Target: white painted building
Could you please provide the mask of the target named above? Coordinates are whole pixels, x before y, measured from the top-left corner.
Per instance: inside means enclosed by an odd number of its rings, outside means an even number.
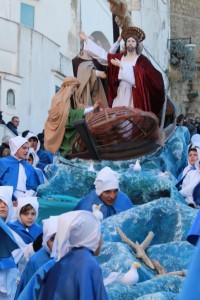
[[[112,17],[109,7],[108,1],[104,0],[8,0],[0,0],[0,110],[3,111],[3,118],[7,123],[14,115],[19,116],[20,120],[19,133],[28,129],[37,133],[42,132],[52,97],[66,75],[72,75],[71,59],[76,56],[79,50],[79,40],[76,33],[81,30],[85,31],[88,35],[93,34],[96,39],[100,39],[107,50],[113,41]],[[146,34],[145,47],[159,63],[162,69],[166,69],[168,60],[167,43],[167,39],[169,36],[169,1],[155,0],[127,0],[129,10],[132,16],[133,24],[142,28]]]

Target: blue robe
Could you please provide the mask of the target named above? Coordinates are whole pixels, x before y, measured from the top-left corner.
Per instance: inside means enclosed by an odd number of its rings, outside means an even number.
[[[17,300],[19,296],[30,280],[37,270],[42,266],[48,261],[50,260],[50,255],[43,247],[33,255],[30,259],[20,279],[15,296],[15,299]]]
[[[28,190],[32,190],[36,191],[39,184],[38,176],[37,175],[34,169],[31,165],[27,163],[23,160],[18,160],[14,157],[10,155],[10,156],[5,157],[0,159],[4,167],[4,171],[2,172],[1,170],[0,175],[0,185],[5,186],[13,186],[13,194],[15,191],[17,186],[19,170],[19,165],[20,163],[24,166],[27,179],[26,182],[26,189]],[[14,196],[13,199],[15,200]]]
[[[74,248],[52,267],[48,273],[45,279],[44,284],[42,288],[41,295],[41,299],[50,300],[59,300],[63,299],[72,300],[106,300],[108,299],[105,288],[103,283],[103,279],[101,270],[97,262],[93,256],[91,251],[88,248],[82,247],[80,248]]]
[[[7,225],[19,235],[23,240],[26,244],[28,244],[34,242],[39,235],[42,234],[42,227],[36,223],[35,223],[29,227],[27,232],[26,229],[27,227],[25,226],[17,220],[13,222],[8,222]]]
[[[183,288],[181,293],[177,300],[199,300],[200,298],[200,286],[199,282],[200,274],[200,258],[199,260],[200,254],[200,239],[197,246],[197,247],[192,258],[191,264],[190,264],[188,272],[185,280],[183,284]]]
[[[187,239],[187,241],[194,245],[196,245],[198,241],[200,234],[200,210],[199,210],[197,215],[188,234]]]
[[[51,259],[38,269],[32,277],[17,299],[18,300],[42,300],[41,295],[41,291],[44,283],[44,279],[45,279],[48,272],[54,265],[55,263],[55,259]]]
[[[127,195],[121,192],[118,192],[118,195],[113,206],[106,205],[97,195],[95,190],[93,190],[86,196],[82,199],[80,201],[74,209],[75,210],[85,210],[93,212],[92,211],[92,205],[94,204],[98,204],[96,205],[102,204],[100,210],[103,214],[103,217],[106,218],[113,215],[129,209],[134,207],[134,206],[131,201]]]
[[[3,270],[12,268],[16,267],[16,265],[12,256],[11,257],[11,252],[16,249],[19,248],[11,232],[7,226],[3,221],[0,217],[0,219],[0,262],[0,270]]]

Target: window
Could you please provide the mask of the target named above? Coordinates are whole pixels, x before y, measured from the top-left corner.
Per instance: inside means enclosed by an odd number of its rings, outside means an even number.
[[[34,8],[35,10],[34,6],[29,5],[24,3],[21,3],[21,14],[20,23],[24,25],[33,29],[34,27]]]
[[[10,106],[15,106],[15,95],[13,90],[11,89],[10,88],[7,92],[7,103],[6,104]]]

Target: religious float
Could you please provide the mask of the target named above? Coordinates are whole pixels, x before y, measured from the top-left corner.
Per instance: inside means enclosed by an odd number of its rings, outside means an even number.
[[[76,122],[76,127],[79,132],[79,137],[74,141],[71,153],[69,154],[69,158],[93,159],[98,160],[124,160],[138,158],[138,157],[154,153],[161,147],[164,145],[165,141],[174,131],[176,125],[175,121],[176,111],[174,102],[167,96],[166,103],[163,108],[163,112],[161,118],[153,113],[143,111],[137,108],[118,107],[112,108],[106,108],[88,118],[86,122],[82,120]]]

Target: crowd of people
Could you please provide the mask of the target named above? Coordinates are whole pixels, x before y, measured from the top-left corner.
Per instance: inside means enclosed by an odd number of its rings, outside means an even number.
[[[101,226],[100,221],[115,214],[134,208],[132,200],[119,189],[119,175],[108,167],[103,168],[97,175],[94,183],[95,189],[83,197],[72,212],[65,213],[58,216],[51,216],[43,221],[43,226],[37,225],[37,220],[39,205],[37,198],[37,188],[48,181],[48,177],[45,171],[45,167],[53,162],[56,154],[66,157],[77,134],[74,128],[74,121],[83,118],[89,113],[107,106],[114,107],[123,105],[153,112],[158,116],[161,112],[165,97],[162,75],[140,51],[140,44],[145,38],[144,32],[135,26],[122,31],[121,37],[108,53],[83,33],[79,33],[82,41],[81,53],[74,61],[74,77],[66,77],[59,91],[53,97],[49,114],[44,126],[44,131],[38,135],[28,130],[18,134],[19,117],[14,116],[6,126],[14,133],[14,137],[4,136],[0,148],[0,224],[1,232],[8,232],[4,237],[5,243],[0,248],[0,299],[4,300],[47,299],[66,299],[71,300],[108,299],[104,285],[101,271],[94,256],[99,254],[102,245]],[[177,180],[177,187],[185,199],[187,204],[193,208],[199,208],[200,202],[200,187],[199,142],[197,137],[192,133],[190,146],[188,150],[188,164]],[[6,248],[11,237],[17,246],[8,254]],[[114,54],[122,38],[124,42],[124,51]],[[106,72],[97,65],[96,58],[101,65],[106,65]],[[107,86],[100,81],[107,77]]]

